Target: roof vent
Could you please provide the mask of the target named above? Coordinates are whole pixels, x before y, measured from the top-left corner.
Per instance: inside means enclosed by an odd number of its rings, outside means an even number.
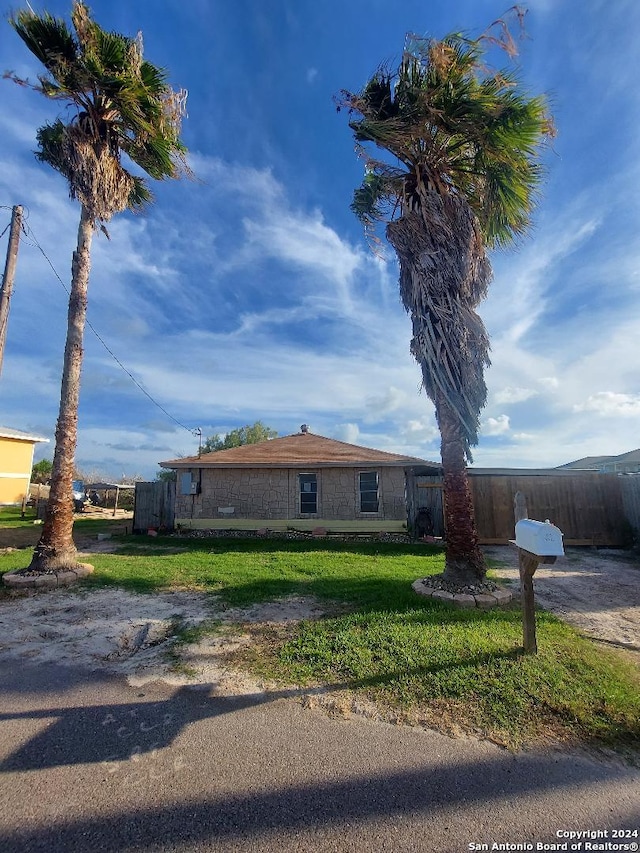
[[[302,434],[306,434],[309,432],[309,428],[307,424],[302,424],[300,428]]]

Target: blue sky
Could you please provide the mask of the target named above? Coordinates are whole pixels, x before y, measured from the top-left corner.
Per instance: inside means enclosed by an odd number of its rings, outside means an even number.
[[[143,216],[120,215],[109,224],[110,239],[94,237],[88,317],[110,349],[175,422],[147,398],[87,329],[76,460],[83,470],[103,476],[155,476],[158,461],[195,453],[198,441],[185,427],[218,434],[259,419],[285,436],[307,422],[315,433],[385,450],[439,459],[439,438],[431,404],[420,388],[420,371],[409,355],[410,323],[399,302],[396,259],[374,257],[348,204],[362,177],[345,114],[337,114],[331,97],[342,88],[358,90],[382,61],[398,59],[407,30],[436,37],[461,28],[476,35],[505,10],[490,0],[346,0],[268,0],[162,0],[97,0],[89,5],[101,26],[132,35],[142,30],[147,59],[168,69],[172,86],[188,88],[188,116],[182,129],[196,180],[155,184],[156,202]],[[592,454],[618,454],[640,446],[640,325],[639,166],[640,88],[636,83],[640,6],[635,0],[530,0],[518,64],[527,89],[548,95],[559,134],[544,156],[547,175],[531,235],[516,249],[491,254],[495,280],[480,310],[492,337],[492,365],[485,378],[490,392],[474,463],[479,466],[547,467]],[[52,455],[68,298],[34,239],[67,285],[79,214],[61,177],[34,159],[35,130],[61,108],[5,79],[0,82],[0,232],[9,222],[11,205],[24,204],[30,236],[22,239],[0,386],[0,424],[49,436],[51,444],[38,447],[36,458]],[[7,6],[0,27],[0,67],[34,79],[41,69],[6,22]],[[70,1],[32,6],[69,18]],[[0,258],[6,254],[6,232],[0,242]]]

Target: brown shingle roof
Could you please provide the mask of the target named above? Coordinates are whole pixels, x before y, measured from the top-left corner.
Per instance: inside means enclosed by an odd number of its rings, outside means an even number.
[[[425,464],[425,460],[414,457],[367,448],[312,434],[308,432],[295,434],[262,442],[196,456],[182,458],[159,463],[163,468],[262,467],[305,467],[344,466],[351,467],[360,465],[395,466]]]

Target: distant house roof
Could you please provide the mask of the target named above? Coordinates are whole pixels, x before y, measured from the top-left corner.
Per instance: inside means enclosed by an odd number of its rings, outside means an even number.
[[[633,462],[640,462],[640,448],[639,448],[620,455],[615,457],[608,461],[615,461],[616,463]]]
[[[598,464],[602,464],[603,462],[612,458],[611,456],[592,456],[590,457],[586,457],[558,466],[558,469],[588,469],[597,470]]]
[[[574,476],[578,473],[591,474],[596,474],[598,469],[588,469],[580,468],[579,470],[571,469],[565,466],[556,468],[542,468],[538,469],[530,468],[484,468],[470,467],[466,470],[469,476],[504,476],[513,477],[542,476],[549,477]]]
[[[640,448],[618,455],[594,456],[584,458],[559,466],[560,469],[578,469],[601,470],[604,468],[611,469],[627,464],[640,463]]]
[[[163,468],[233,468],[256,467],[327,467],[334,466],[355,467],[365,465],[372,466],[435,465],[419,458],[367,448],[313,434],[307,431],[261,442],[206,454],[167,461],[159,463]]]
[[[25,432],[6,427],[0,426],[0,438],[6,438],[24,441],[29,441],[34,443],[41,442],[49,442],[48,438],[38,436]]]

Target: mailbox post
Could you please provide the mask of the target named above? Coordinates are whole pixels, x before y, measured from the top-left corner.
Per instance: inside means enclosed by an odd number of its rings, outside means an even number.
[[[541,522],[528,519],[527,514],[526,502],[522,493],[517,492],[514,501],[516,522],[515,529],[515,544],[518,548],[523,626],[523,643],[525,654],[537,654],[533,576],[539,564],[552,564],[556,562],[557,557],[564,554],[561,531],[549,522]]]

